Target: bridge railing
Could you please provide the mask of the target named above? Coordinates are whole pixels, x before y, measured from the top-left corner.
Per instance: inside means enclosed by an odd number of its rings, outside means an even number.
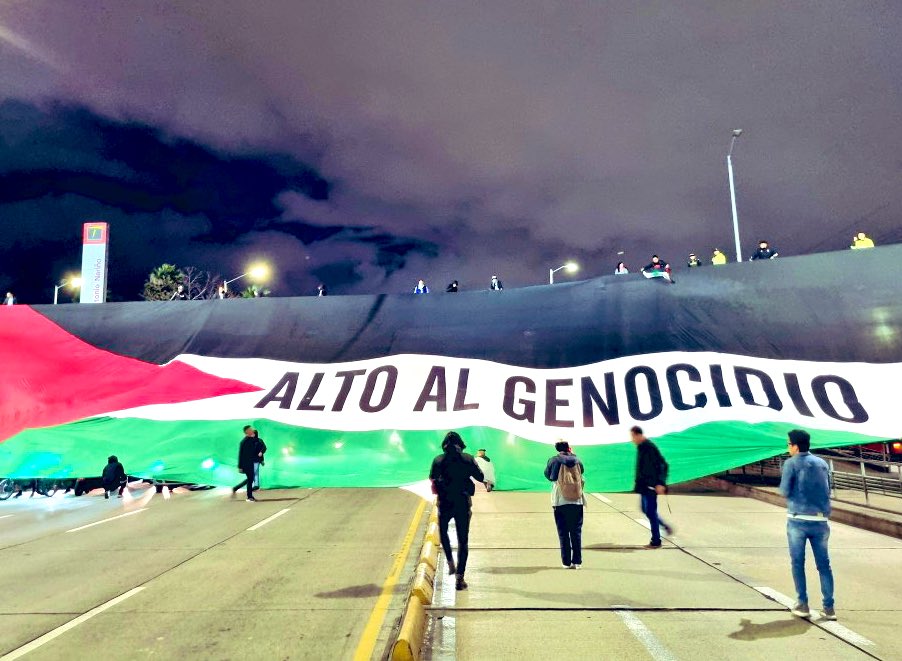
[[[888,460],[888,454],[860,448],[853,448],[840,451],[817,452],[828,462],[830,471],[831,497],[838,500],[837,495],[838,490],[862,492],[866,504],[870,505],[871,496],[876,495],[902,497],[902,463]],[[781,474],[783,464],[788,458],[787,454],[726,471],[724,475],[727,479],[746,481],[757,480],[763,483],[773,484],[777,483]]]

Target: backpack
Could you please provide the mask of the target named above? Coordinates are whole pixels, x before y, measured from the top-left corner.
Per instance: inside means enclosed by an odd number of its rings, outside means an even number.
[[[569,501],[581,501],[583,494],[584,481],[579,470],[579,465],[569,466],[561,463],[557,479],[557,484],[563,498]]]

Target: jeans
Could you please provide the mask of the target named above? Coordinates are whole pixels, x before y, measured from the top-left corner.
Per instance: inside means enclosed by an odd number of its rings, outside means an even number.
[[[670,527],[658,516],[657,501],[657,494],[654,490],[646,489],[641,494],[641,504],[642,512],[645,514],[649,521],[651,532],[651,545],[661,545],[660,527],[663,526],[666,530]]]
[[[468,496],[466,500],[444,501],[439,500],[439,527],[441,544],[447,560],[453,562],[452,549],[447,529],[452,518],[455,522],[458,545],[458,556],[456,566],[456,574],[464,577],[468,556],[468,536],[471,517],[471,502]]]
[[[805,568],[806,541],[810,542],[820,580],[823,603],[823,607],[831,609],[834,605],[834,581],[828,553],[828,544],[830,533],[829,523],[825,521],[810,521],[794,519],[787,519],[787,534],[793,579],[799,602],[808,604],[807,586]]]
[[[583,522],[583,506],[576,504],[567,504],[554,507],[554,517],[559,538],[562,565],[582,565],[581,548],[581,534]]]

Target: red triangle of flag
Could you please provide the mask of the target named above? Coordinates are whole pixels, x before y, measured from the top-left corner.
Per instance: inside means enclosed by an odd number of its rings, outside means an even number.
[[[0,363],[3,373],[0,383],[0,443],[25,429],[60,424],[108,412],[146,405],[177,403],[230,394],[262,390],[257,386],[208,374],[178,361],[162,366],[118,355],[95,347],[74,336],[28,306],[0,306]]]

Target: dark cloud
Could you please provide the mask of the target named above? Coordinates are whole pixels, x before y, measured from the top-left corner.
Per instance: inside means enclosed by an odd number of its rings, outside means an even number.
[[[261,258],[280,251],[286,259],[279,267],[281,281],[309,291],[313,276],[302,259],[303,247],[327,241],[357,243],[374,247],[369,262],[389,275],[402,266],[407,254],[418,251],[434,257],[436,248],[428,242],[390,235],[374,227],[348,228],[285,220],[277,196],[287,192],[315,201],[327,201],[330,184],[315,171],[281,154],[237,155],[218,152],[185,139],[175,138],[145,125],[108,120],[83,109],[55,104],[43,110],[18,101],[0,102],[0,204],[4,240],[1,245],[6,288],[14,288],[22,301],[42,301],[57,279],[57,271],[77,268],[80,225],[83,221],[101,219],[112,223],[111,267],[116,268],[110,284],[116,299],[135,298],[149,269],[165,260],[217,270],[242,267],[228,253],[258,253]],[[319,267],[339,287],[359,282],[363,277],[340,259],[335,269],[327,263]]]
[[[103,129],[84,131],[72,147],[64,124],[44,123],[45,142],[65,145],[67,170],[86,179],[59,180],[45,171],[56,167],[20,148],[15,172],[44,172],[39,181],[16,180],[21,189],[61,186],[67,198],[109,200],[97,209],[128,225],[136,219],[181,238],[177,216],[190,227],[182,252],[237,267],[244,251],[275,250],[284,291],[307,292],[317,273],[346,273],[346,291],[406,291],[418,276],[480,288],[496,270],[508,286],[542,282],[550,267],[578,257],[589,276],[612,269],[620,250],[633,267],[656,251],[679,263],[690,250],[705,255],[714,246],[734,252],[725,159],[731,128],[745,129],[734,154],[741,231],[747,255],[758,238],[767,237],[786,255],[845,248],[855,230],[866,229],[881,243],[902,240],[900,170],[897,145],[902,141],[902,6],[891,2],[851,3],[839,0],[791,4],[770,0],[740,5],[712,0],[659,0],[629,4],[512,0],[429,3],[354,1],[313,5],[289,0],[208,4],[183,1],[62,3],[36,0],[0,6],[0,95],[39,104],[58,101],[89,109],[96,122],[132,128],[150,143],[144,158],[126,141],[113,157]],[[187,164],[158,163],[179,153],[187,149]],[[203,165],[211,154],[213,177]],[[187,180],[178,200],[170,195]],[[316,194],[317,177],[328,194]]]

